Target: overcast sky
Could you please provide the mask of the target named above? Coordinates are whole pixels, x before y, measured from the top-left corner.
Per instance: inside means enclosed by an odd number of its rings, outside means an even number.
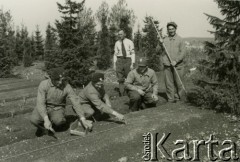
[[[210,15],[221,16],[217,4],[212,0],[127,0],[129,8],[133,9],[137,18],[134,30],[136,30],[138,22],[143,27],[143,20],[146,15],[151,15],[160,22],[160,26],[166,31],[166,23],[170,21],[175,21],[179,27],[177,32],[180,36],[185,37],[214,37],[209,34],[208,30],[213,30],[212,27],[207,20],[207,18],[204,13],[212,14]],[[48,22],[53,24],[55,20],[61,18],[57,8],[56,2],[63,3],[66,1],[64,0],[0,0],[1,8],[5,11],[10,10],[14,21],[15,25],[19,25],[22,23],[27,26],[29,31],[31,32],[35,30],[37,24],[39,25],[42,32],[45,32],[46,27]],[[95,14],[95,12],[104,0],[86,0],[86,6],[91,7]],[[109,4],[110,8],[113,4],[116,4],[118,0],[105,0]],[[81,0],[77,0],[75,1],[81,2]]]

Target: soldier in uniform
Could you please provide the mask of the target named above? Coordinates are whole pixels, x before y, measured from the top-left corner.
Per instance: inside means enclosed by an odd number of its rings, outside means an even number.
[[[79,97],[80,103],[84,112],[84,116],[87,118],[91,117],[95,112],[97,109],[97,111],[101,110],[100,111],[116,117],[121,121],[125,120],[124,119],[124,116],[121,114],[112,109],[111,103],[109,98],[108,94],[105,93],[104,86],[104,74],[102,73],[93,73],[92,76],[91,82],[80,92]]]
[[[129,73],[125,83],[126,85],[127,92],[130,99],[130,103],[129,105],[130,111],[137,111],[141,108],[145,107],[149,107],[156,106],[156,104],[158,100],[158,83],[155,71],[150,68],[148,68],[146,58],[139,58],[138,65],[138,67]]]
[[[63,73],[64,69],[62,68],[55,68],[50,70],[49,78],[41,82],[38,88],[37,99],[37,104],[35,108],[32,113],[30,120],[32,124],[38,128],[36,135],[39,136],[43,135],[49,130],[54,132],[54,130],[62,127],[66,123],[65,114],[66,99],[69,98],[72,103],[74,109],[79,118],[79,120],[85,128],[91,128],[93,124],[84,117],[84,113],[79,102],[78,103],[78,98],[72,88],[67,82]]]

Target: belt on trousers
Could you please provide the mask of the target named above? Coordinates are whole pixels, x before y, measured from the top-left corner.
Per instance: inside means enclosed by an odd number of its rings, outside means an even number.
[[[63,108],[67,105],[65,104],[56,104],[50,103],[46,103],[47,109],[50,110],[52,109],[53,110],[65,109]]]
[[[116,57],[118,58],[127,59],[131,59],[131,57],[118,56]]]

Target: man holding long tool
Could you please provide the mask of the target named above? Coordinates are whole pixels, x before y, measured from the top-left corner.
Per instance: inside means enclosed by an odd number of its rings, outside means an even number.
[[[165,77],[166,93],[168,98],[168,102],[175,102],[181,99],[181,95],[182,96],[184,91],[184,87],[181,80],[184,70],[184,44],[182,38],[176,34],[177,24],[174,22],[168,22],[167,27],[168,37],[163,38],[163,43],[165,46],[166,50],[163,56],[163,60]]]
[[[135,60],[135,56],[134,45],[132,41],[124,37],[127,36],[123,30],[120,30],[118,34],[119,38],[119,39],[115,44],[113,62],[113,67],[116,72],[119,84],[119,95],[122,96],[124,95],[125,89],[124,83],[127,76],[131,69],[132,70],[134,68]]]

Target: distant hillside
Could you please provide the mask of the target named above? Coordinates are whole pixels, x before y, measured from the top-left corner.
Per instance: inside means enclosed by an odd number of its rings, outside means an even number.
[[[205,41],[213,42],[214,40],[214,38],[204,37],[185,37],[187,38],[183,38],[184,42],[189,42],[191,46],[192,45],[197,46],[202,46]]]
[[[187,37],[182,39],[184,39],[184,41],[193,42],[199,42],[210,41],[210,42],[214,41],[214,38],[206,37]]]

